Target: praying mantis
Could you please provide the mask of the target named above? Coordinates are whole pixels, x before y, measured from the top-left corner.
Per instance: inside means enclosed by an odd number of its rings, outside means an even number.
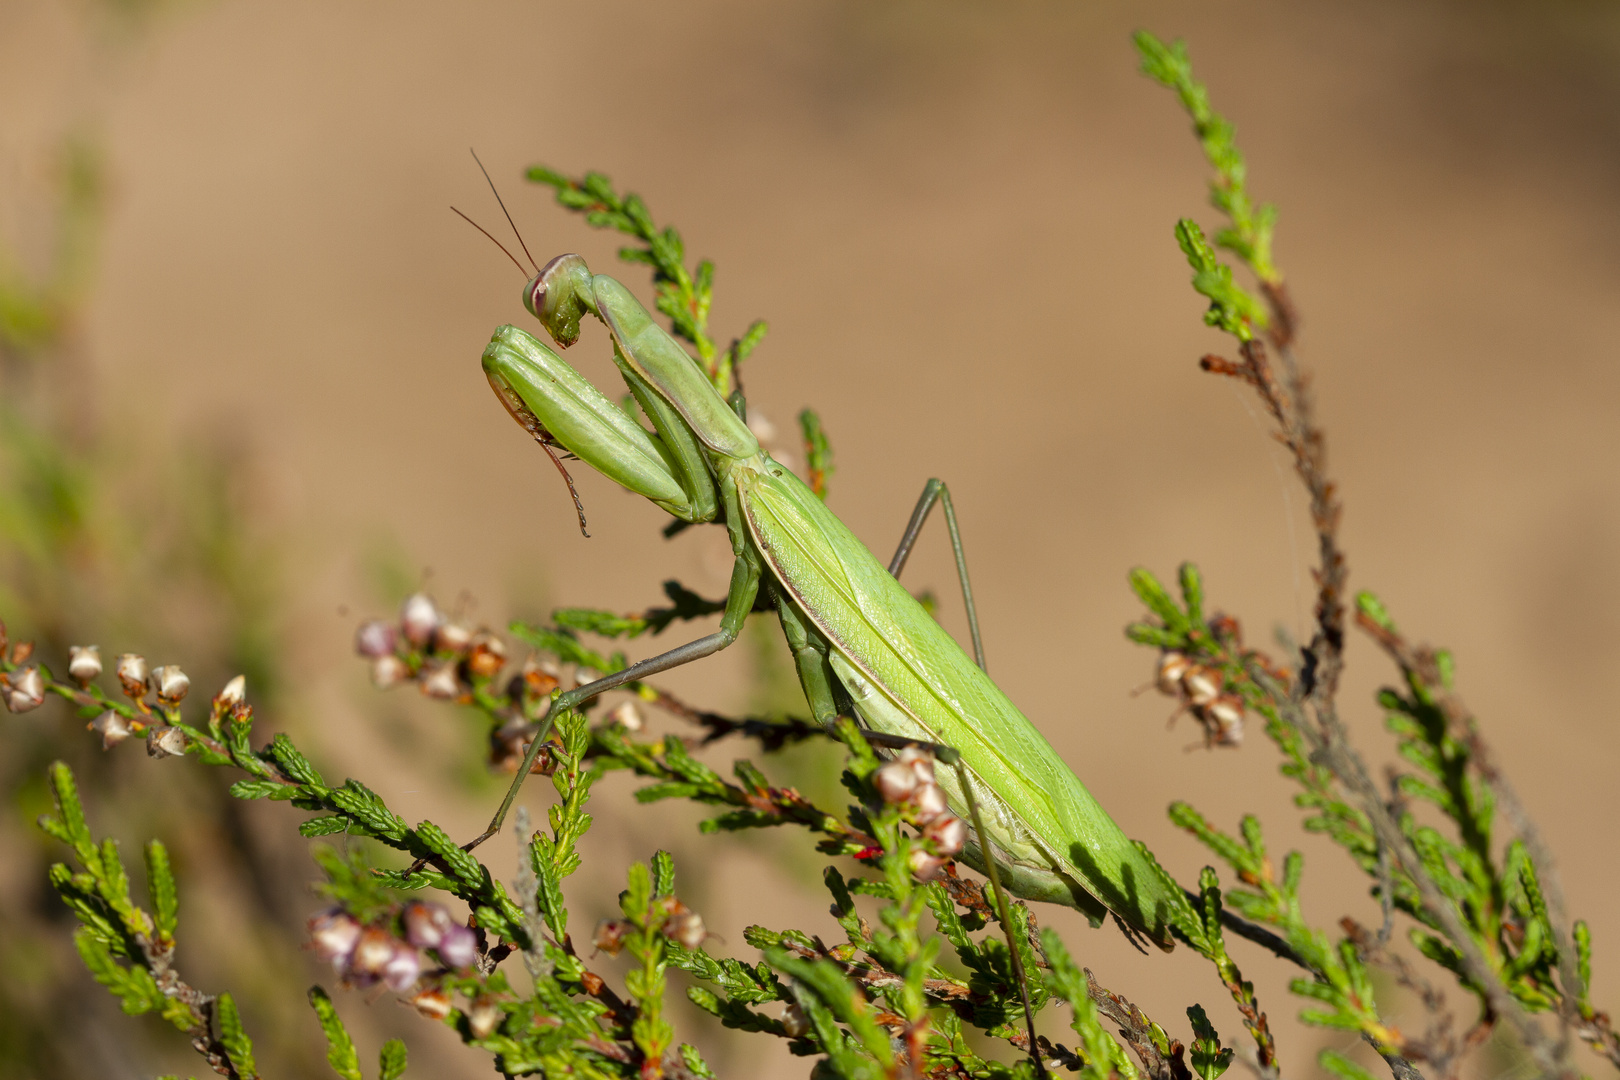
[[[607,326],[619,371],[652,430],[631,418],[536,337],[512,325],[498,327],[481,360],[491,386],[512,417],[549,450],[557,446],[686,523],[724,522],[735,561],[718,631],[556,696],[492,823],[470,848],[499,830],[546,737],[550,718],[610,689],[714,654],[733,644],[763,587],[777,612],[814,719],[830,728],[845,702],[867,729],[893,737],[951,747],[962,765],[938,775],[953,813],[982,822],[962,857],[980,872],[990,870],[1016,896],[1074,906],[1098,926],[1110,912],[1131,930],[1169,950],[1177,936],[1196,940],[1200,923],[1185,894],[1145,848],[1129,841],[1053,748],[985,673],[954,513],[942,485],[931,481],[889,568],[876,558],[796,475],[769,456],[739,414],[680,345],[618,280],[591,272],[582,256],[557,256],[526,283],[523,302],[560,349],[576,343],[587,314]],[[933,502],[942,496],[974,635],[977,664],[895,578]]]

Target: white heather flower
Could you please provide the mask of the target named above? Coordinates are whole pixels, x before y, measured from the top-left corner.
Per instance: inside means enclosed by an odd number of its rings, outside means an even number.
[[[494,1000],[487,998],[479,998],[470,1005],[466,1013],[469,1028],[476,1039],[484,1039],[492,1033],[503,1017],[503,1012]]]
[[[381,974],[384,982],[396,993],[403,993],[414,985],[420,976],[422,964],[420,954],[417,949],[405,942],[395,940],[392,954],[383,966]]]
[[[101,736],[104,750],[108,749],[130,737],[133,732],[130,722],[114,710],[107,710],[86,726]]]
[[[954,856],[962,850],[967,838],[967,828],[963,820],[951,815],[944,815],[929,824],[924,831],[924,836],[933,842],[939,855]]]
[[[916,791],[920,784],[918,776],[910,763],[896,760],[888,763],[878,769],[873,775],[874,786],[885,803],[897,803],[905,801]]]
[[[1210,741],[1213,745],[1236,746],[1242,743],[1245,708],[1242,699],[1234,695],[1224,695],[1203,710]]]
[[[421,693],[429,697],[441,700],[452,700],[459,696],[462,691],[453,664],[441,664],[424,670],[420,682]]]
[[[472,633],[467,627],[455,622],[446,621],[440,623],[434,631],[433,640],[435,650],[461,654],[469,648],[472,641]]]
[[[931,753],[914,746],[908,746],[901,750],[894,760],[909,765],[913,770],[922,784],[935,784],[934,758]]]
[[[376,927],[365,927],[358,936],[348,967],[350,981],[363,986],[376,982],[382,975],[387,964],[393,959],[395,939],[383,929]]]
[[[245,675],[237,675],[226,684],[215,698],[215,702],[224,708],[230,708],[242,702],[245,698]]]
[[[1170,651],[1162,655],[1156,677],[1157,688],[1164,694],[1173,695],[1178,693],[1184,677],[1192,665],[1186,656],[1178,652]]]
[[[307,924],[313,951],[322,959],[331,963],[340,974],[347,965],[361,935],[361,925],[355,918],[339,908],[332,908],[310,917]]]
[[[137,700],[145,696],[149,672],[145,658],[137,654],[126,653],[119,656],[116,662],[116,674],[126,695]]]
[[[948,805],[942,789],[936,784],[921,785],[911,799],[913,810],[912,816],[917,823],[925,825],[948,812]]]
[[[810,1024],[801,1006],[797,1002],[788,1004],[781,1018],[781,1022],[788,1036],[792,1038],[801,1038],[810,1032]]]
[[[419,993],[412,998],[411,1003],[422,1015],[432,1020],[442,1020],[448,1016],[452,1010],[452,999],[443,989],[435,987]]]
[[[506,647],[500,637],[486,630],[481,630],[473,636],[470,645],[470,654],[467,661],[469,670],[474,676],[484,678],[494,677],[504,665],[506,660]]]
[[[155,758],[161,758],[169,756],[181,756],[186,752],[187,738],[185,732],[177,726],[158,726],[149,729],[147,736],[147,747],[149,755]]]
[[[379,688],[385,689],[401,682],[408,678],[410,673],[408,665],[401,659],[391,654],[374,659],[371,674],[374,685]]]
[[[548,695],[560,685],[561,673],[557,664],[548,658],[544,658],[536,654],[531,654],[525,661],[520,670],[520,674],[529,693],[537,698]]]
[[[4,694],[6,707],[13,713],[25,713],[38,707],[43,703],[45,693],[43,680],[37,667],[30,666],[16,671],[10,675]]]
[[[455,924],[448,911],[440,904],[412,900],[404,909],[402,920],[408,941],[413,945],[421,948],[434,949],[438,947],[447,929]]]
[[[478,961],[477,934],[467,926],[455,924],[446,929],[436,949],[441,961],[448,967],[454,970],[463,970],[473,967]]]
[[[625,700],[616,705],[605,714],[606,722],[620,724],[626,731],[634,733],[642,731],[645,726],[645,721],[638,705],[635,700]]]
[[[1220,694],[1223,680],[1220,673],[1209,668],[1193,665],[1188,668],[1182,678],[1190,703],[1196,706],[1205,706],[1213,703]]]
[[[383,620],[370,620],[360,625],[356,630],[355,639],[356,652],[361,656],[373,659],[394,654],[397,642],[395,628]]]
[[[694,912],[684,912],[668,917],[664,926],[665,935],[688,950],[697,950],[708,936],[701,916]]]
[[[93,645],[87,646],[70,646],[69,674],[83,686],[101,675],[103,668],[98,646]]]
[[[190,679],[178,665],[164,665],[152,671],[151,681],[155,687],[160,701],[169,705],[176,704],[185,697],[189,690]]]
[[[432,600],[423,593],[415,593],[406,599],[402,605],[400,619],[400,625],[406,639],[414,646],[420,648],[428,644],[440,621],[440,615]]]
[[[910,852],[908,860],[909,867],[914,875],[921,880],[930,880],[938,874],[945,860],[930,854],[924,849],[920,847],[914,847]]]

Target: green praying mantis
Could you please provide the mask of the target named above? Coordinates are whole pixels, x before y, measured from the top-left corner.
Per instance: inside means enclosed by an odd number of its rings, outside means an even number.
[[[970,867],[994,874],[1016,896],[1073,906],[1098,925],[1110,912],[1131,929],[1167,949],[1200,926],[1186,895],[1145,848],[1129,840],[1045,739],[985,673],[954,513],[941,484],[931,481],[889,568],[874,556],[799,478],[769,456],[739,414],[680,345],[619,281],[591,272],[582,256],[557,256],[526,283],[523,301],[560,349],[576,343],[584,316],[599,318],[612,338],[615,364],[653,430],[631,418],[536,337],[512,325],[498,327],[483,355],[484,372],[508,412],[549,451],[560,448],[687,523],[724,522],[735,559],[719,630],[558,696],[482,841],[498,831],[545,738],[549,718],[615,687],[715,654],[735,641],[762,587],[775,605],[814,719],[831,727],[845,702],[869,731],[955,749],[961,767],[938,774],[953,812],[980,822],[963,855]],[[925,517],[942,494],[972,627],[977,664],[895,578]]]

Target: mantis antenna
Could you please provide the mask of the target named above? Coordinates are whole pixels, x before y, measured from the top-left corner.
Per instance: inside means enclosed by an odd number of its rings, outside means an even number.
[[[474,159],[484,176],[514,232],[526,256],[537,273],[540,269],[529,252],[523,239],[504,203],[492,179],[474,150],[469,148]]]
[[[451,210],[492,241],[517,266],[523,276],[527,279],[529,275],[518,260],[494,237],[467,215],[452,205]]]

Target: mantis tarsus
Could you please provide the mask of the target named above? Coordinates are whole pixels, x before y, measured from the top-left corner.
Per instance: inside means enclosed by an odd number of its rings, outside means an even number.
[[[890,568],[881,564],[794,474],[770,458],[733,407],[720,395],[697,364],[619,281],[591,272],[579,255],[562,255],[527,282],[523,301],[560,348],[574,344],[586,314],[602,320],[612,336],[615,364],[654,431],[634,421],[534,336],[513,326],[500,326],[483,355],[483,368],[504,406],[531,434],[568,452],[687,523],[723,520],[736,558],[719,630],[554,698],[549,717],[615,687],[712,655],[734,642],[763,584],[775,604],[809,705],[817,721],[831,726],[843,701],[876,733],[955,748],[962,767],[939,774],[954,813],[969,815],[968,786],[984,820],[963,857],[981,871],[989,854],[1009,892],[1078,908],[1097,926],[1108,913],[1164,948],[1200,929],[1184,893],[1144,848],[1128,840],[1048,743],[983,671],[895,579],[935,497],[943,502],[970,614],[972,599],[948,493],[930,481]],[[546,736],[539,732],[490,827],[474,844],[498,831]],[[983,661],[975,619],[974,652]]]

